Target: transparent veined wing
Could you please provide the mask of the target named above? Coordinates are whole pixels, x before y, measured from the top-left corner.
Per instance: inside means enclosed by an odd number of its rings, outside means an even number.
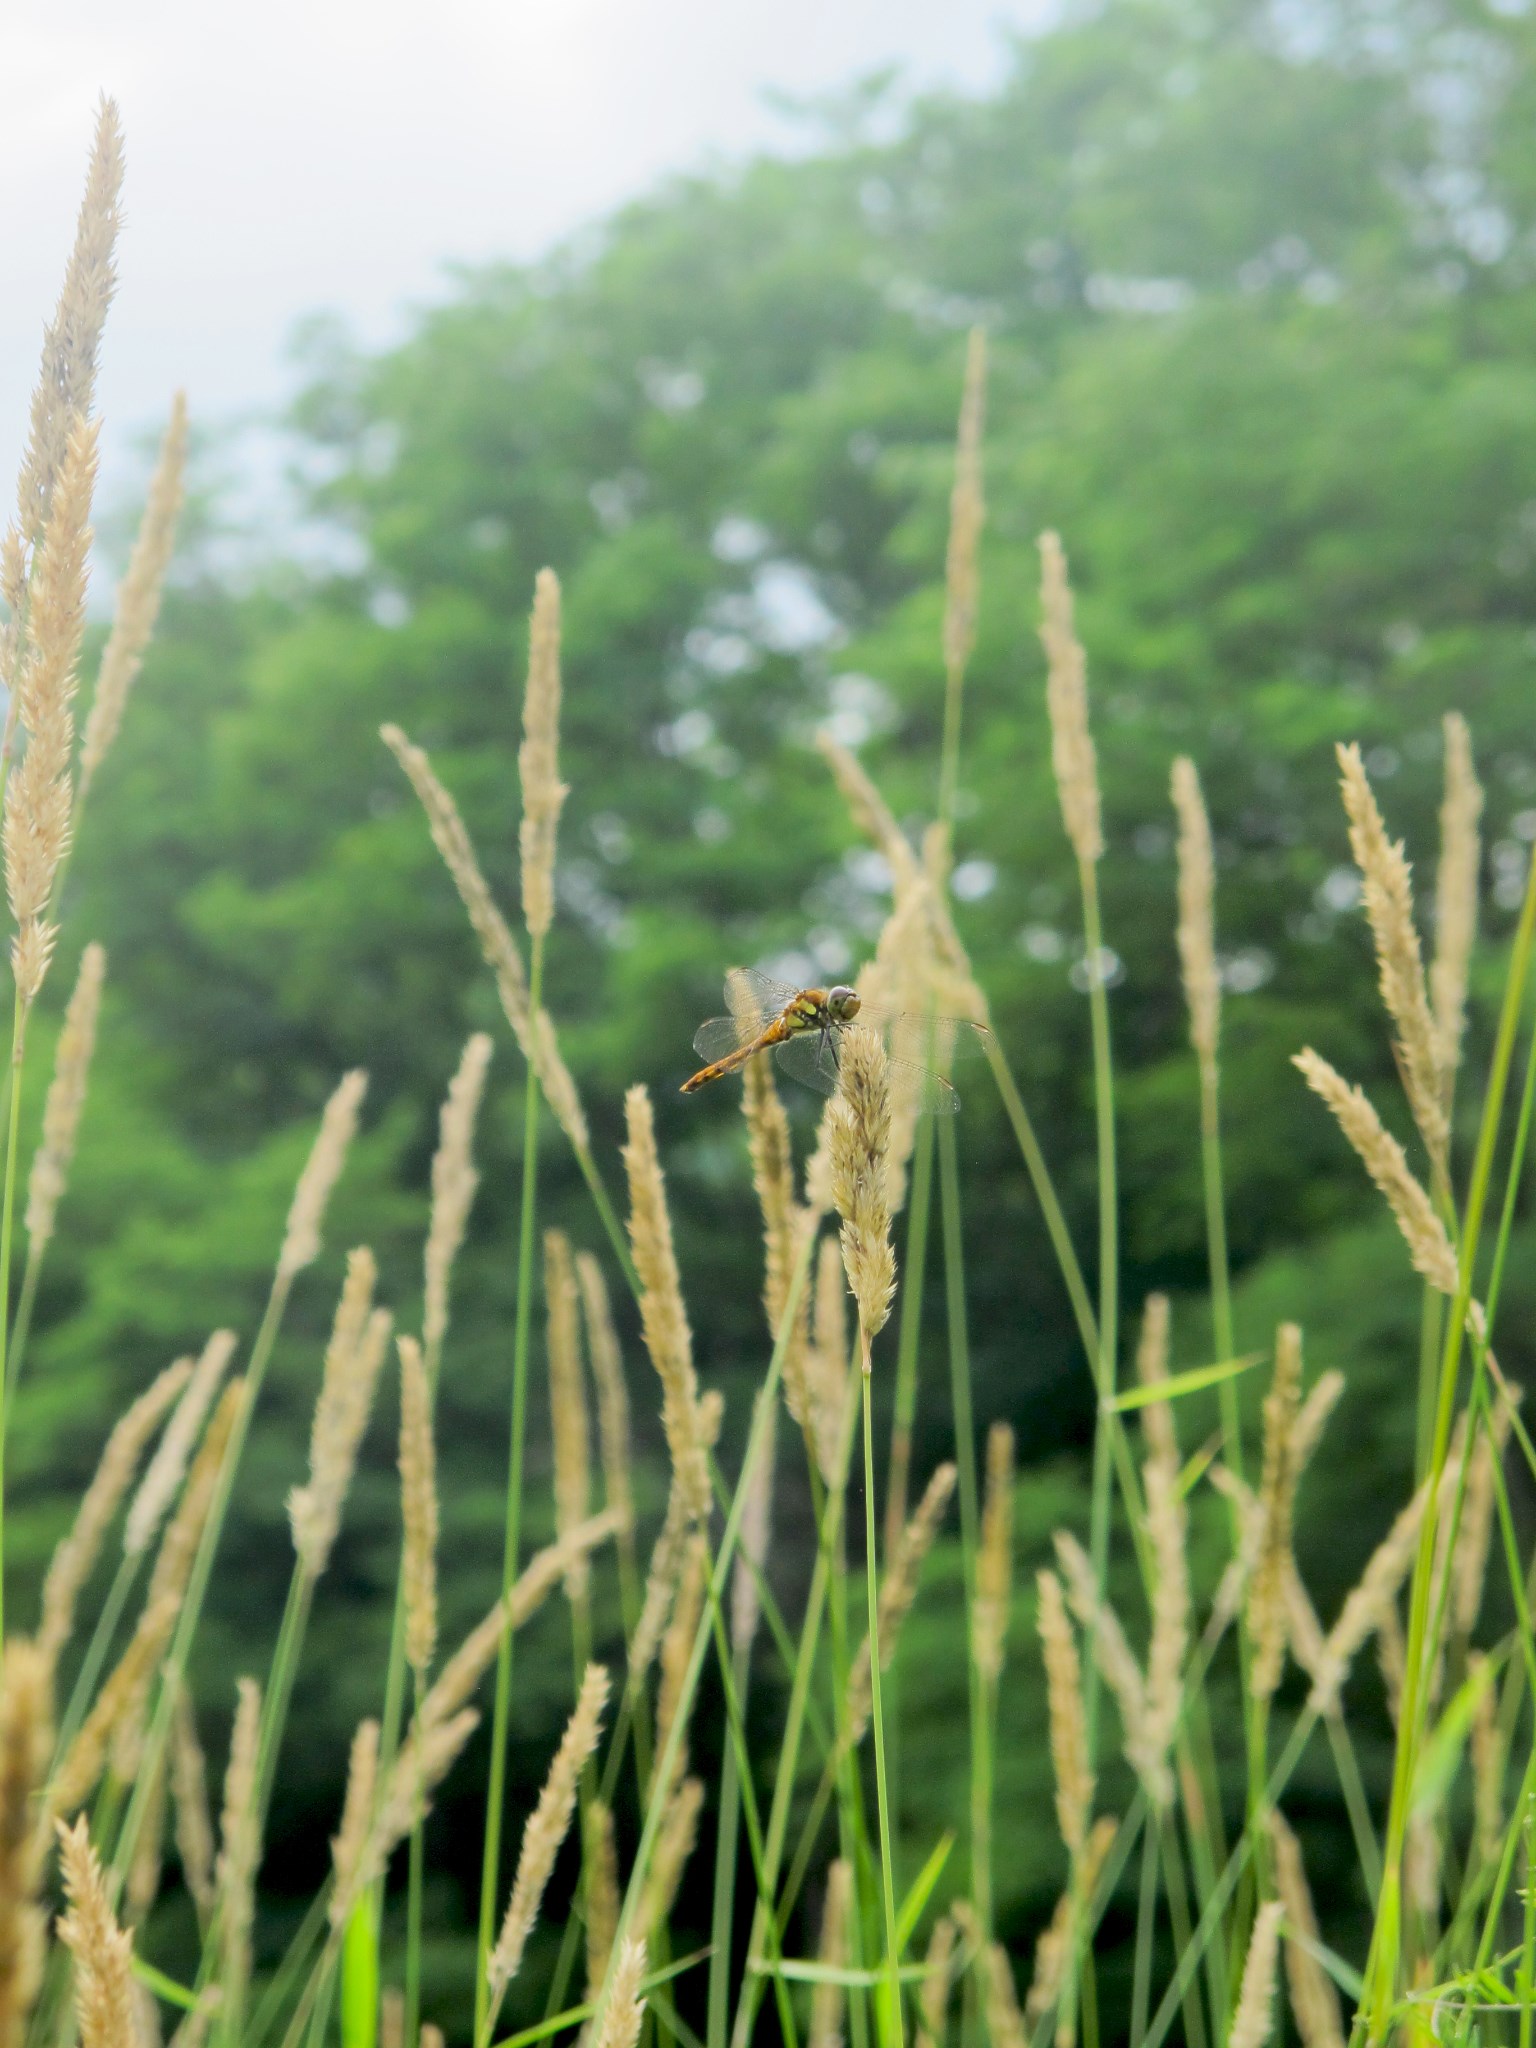
[[[731,1014],[710,1018],[699,1029],[693,1040],[695,1052],[708,1063],[721,1059],[756,1039],[799,991],[752,969],[732,968],[725,979],[725,998]]]
[[[734,1014],[752,1012],[760,1020],[754,1027],[754,1034],[772,1022],[801,992],[799,987],[779,981],[756,968],[732,968],[726,978],[725,991],[727,1006]]]
[[[808,1030],[782,1041],[775,1049],[775,1056],[779,1066],[799,1082],[825,1095],[833,1095],[837,1090],[839,1079],[836,1033]]]
[[[717,1016],[706,1021],[698,1029],[693,1040],[694,1052],[707,1064],[712,1064],[737,1050],[757,1035],[756,1030],[745,1030],[738,1019],[728,1016]]]
[[[829,1032],[807,1031],[788,1039],[774,1049],[778,1064],[798,1081],[828,1096],[836,1093],[840,1081],[839,1065],[842,1030],[836,1027]],[[949,1082],[932,1068],[912,1060],[893,1056],[888,1062],[892,1089],[898,1099],[913,1104],[920,1113],[953,1114],[959,1109],[959,1097]]]
[[[876,1009],[869,1011],[869,1020],[880,1032],[891,1058],[944,1069],[956,1060],[985,1055],[990,1036],[986,1028],[971,1021],[952,1017],[929,1017],[920,1012],[892,1012]]]
[[[956,1113],[960,1106],[960,1098],[951,1083],[933,1068],[913,1061],[891,1056],[889,1064],[893,1094],[899,1102],[904,1098],[914,1103],[919,1113],[946,1115]]]

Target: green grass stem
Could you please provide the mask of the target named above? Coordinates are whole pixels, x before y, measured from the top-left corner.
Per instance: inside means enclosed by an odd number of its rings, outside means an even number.
[[[520,1544],[536,1212],[539,1093],[537,1077],[530,1061],[526,1075],[523,1127],[523,1171],[512,1370],[509,1459],[505,1500],[503,1560],[501,1589],[504,1600],[515,1581]],[[507,1771],[513,1657],[512,1630],[503,1631],[497,1654],[476,1947],[474,2038],[481,2045],[489,2039],[490,2023],[487,1966],[494,1938],[495,1914],[500,1881],[502,1823]],[[529,1005],[531,1017],[538,1018],[542,1002],[543,942],[537,935],[531,945]]]

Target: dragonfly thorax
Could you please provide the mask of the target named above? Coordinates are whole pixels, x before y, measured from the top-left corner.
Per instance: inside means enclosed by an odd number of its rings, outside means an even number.
[[[828,989],[813,988],[800,990],[783,1011],[782,1022],[791,1032],[812,1031],[829,1032],[833,1027],[850,1024],[860,1011],[861,999],[855,990],[845,985],[838,985]]]

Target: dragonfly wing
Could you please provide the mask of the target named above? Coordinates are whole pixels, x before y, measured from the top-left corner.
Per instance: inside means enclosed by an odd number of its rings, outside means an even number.
[[[730,1055],[758,1034],[756,1027],[746,1028],[744,1023],[731,1016],[721,1016],[707,1020],[696,1032],[693,1042],[695,1052],[707,1065]]]
[[[914,1104],[919,1114],[956,1114],[960,1105],[959,1096],[949,1081],[931,1068],[906,1059],[890,1058],[889,1063],[893,1093],[899,1102],[904,1099]]]
[[[783,1041],[774,1049],[779,1066],[798,1081],[824,1095],[832,1095],[837,1091],[839,1076],[834,1038],[817,1030],[807,1030]]]
[[[768,1021],[777,1016],[801,991],[800,986],[783,982],[755,968],[736,968],[731,971],[732,979],[749,991]]]
[[[892,1058],[908,1060],[945,1069],[953,1060],[985,1055],[990,1037],[986,1028],[967,1020],[950,1017],[928,1017],[916,1011],[882,1014],[878,1025]]]

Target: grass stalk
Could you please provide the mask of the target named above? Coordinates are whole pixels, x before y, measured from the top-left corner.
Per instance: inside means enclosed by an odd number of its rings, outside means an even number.
[[[1158,1859],[1161,1830],[1155,1817],[1150,1817],[1143,1836],[1141,1873],[1135,1934],[1132,1995],[1129,2040],[1130,2048],[1139,2048],[1145,2033],[1149,2006],[1152,1953],[1158,1890]]]
[[[885,1765],[884,1727],[878,1609],[878,1556],[875,1533],[873,1435],[868,1348],[866,1339],[862,1389],[866,1531],[866,1573],[874,1745],[884,1905],[886,1979],[890,2021],[881,2036],[901,2048],[904,2034],[896,1922],[896,1909],[891,1818]]]
[[[719,1813],[711,1920],[711,1949],[707,1993],[707,2048],[726,2048],[735,1910],[735,1883],[740,1813],[740,1788],[735,1744],[728,1746],[722,1759]],[[744,1704],[748,1673],[747,1645],[739,1645],[733,1660],[737,1692]]]
[[[1113,1101],[1113,1082],[1106,988],[1104,984],[1102,926],[1094,863],[1079,862],[1089,983],[1099,1190],[1099,1227],[1098,1386],[1100,1413],[1095,1436],[1090,1517],[1090,1555],[1098,1598],[1103,1599],[1107,1585],[1110,1511],[1110,1417],[1102,1411],[1115,1394],[1118,1315],[1118,1252],[1116,1155]],[[1085,1714],[1090,1768],[1096,1760],[1099,1687],[1096,1660],[1089,1658],[1085,1686]]]
[[[918,1363],[933,1172],[934,1117],[920,1118],[912,1163],[890,1448],[884,1521],[883,1556],[889,1562],[906,1518],[917,1395]]]
[[[421,1998],[422,1919],[424,1880],[424,1805],[419,1775],[408,1851],[407,1914],[404,1973],[404,2042],[413,2048],[418,2038]],[[413,1711],[419,1713],[423,1695],[421,1673],[413,1673]]]
[[[519,1553],[533,1281],[539,1109],[539,1084],[531,1061],[526,1074],[523,1128],[523,1172],[512,1373],[509,1459],[505,1501],[502,1596],[505,1600],[515,1580]],[[500,1880],[502,1815],[505,1798],[513,1658],[513,1631],[504,1629],[497,1654],[476,1947],[474,2036],[477,2042],[487,2038],[489,1998],[487,1966],[494,1938],[496,1905]],[[543,936],[535,936],[531,944],[529,1014],[537,1019],[542,1003]]]

